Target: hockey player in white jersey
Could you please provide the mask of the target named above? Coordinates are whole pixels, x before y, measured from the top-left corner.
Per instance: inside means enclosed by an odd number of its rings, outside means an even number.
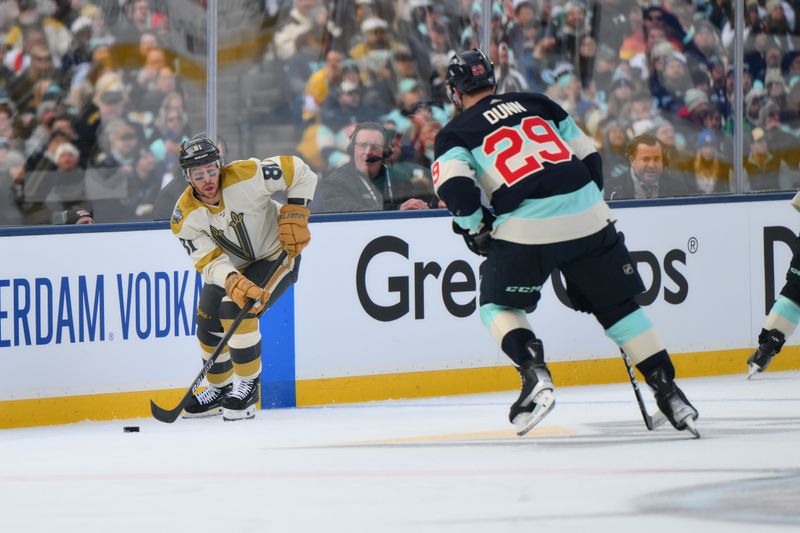
[[[675,369],[649,318],[633,299],[645,289],[620,233],[614,227],[615,218],[603,199],[602,162],[591,141],[562,108],[545,96],[532,93],[508,93],[496,96],[493,66],[481,51],[475,50],[455,54],[448,65],[447,93],[460,112],[436,135],[432,174],[436,191],[454,217],[454,230],[462,235],[472,251],[487,258],[481,266],[480,317],[504,352],[513,361],[521,376],[522,390],[508,417],[522,436],[547,414],[554,406],[553,383],[545,362],[543,344],[534,334],[526,316],[536,308],[542,287],[556,267],[566,276],[568,294],[576,310],[593,313],[610,337],[637,366],[654,392],[659,407],[676,429],[695,432],[694,421],[699,415],[675,383]],[[481,192],[489,198],[494,212],[481,205]]]
[[[197,334],[204,360],[208,358],[231,323],[249,298],[256,302],[230,339],[227,347],[207,373],[209,387],[191,398],[184,411],[184,417],[207,416],[222,413],[225,420],[253,419],[259,395],[261,364],[261,337],[258,318],[297,278],[301,251],[310,241],[308,205],[315,191],[317,176],[302,160],[294,156],[277,156],[260,160],[252,158],[223,165],[216,145],[202,134],[182,143],[179,153],[179,164],[189,185],[177,201],[170,223],[172,231],[184,247],[195,267],[202,275],[204,282],[197,310]],[[283,249],[288,252],[285,272],[271,293],[259,287],[270,268]],[[282,206],[271,198],[277,191],[287,191],[288,203]]]

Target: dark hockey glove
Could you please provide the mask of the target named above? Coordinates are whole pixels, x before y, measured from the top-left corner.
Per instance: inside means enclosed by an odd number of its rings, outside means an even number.
[[[492,226],[495,218],[488,209],[482,206],[483,215],[483,219],[476,232],[472,232],[459,226],[454,220],[452,227],[454,232],[463,237],[470,251],[478,255],[486,257],[490,247]]]

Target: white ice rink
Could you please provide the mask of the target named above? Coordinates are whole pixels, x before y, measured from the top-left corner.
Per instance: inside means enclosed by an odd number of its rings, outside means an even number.
[[[629,384],[557,389],[555,410],[525,438],[516,437],[506,419],[515,392],[315,408],[260,411],[253,421],[225,423],[220,419],[180,420],[170,426],[150,419],[81,423],[64,426],[0,431],[0,531],[5,533],[54,532],[384,532],[601,532],[646,531],[650,533],[800,531],[800,372],[774,372],[747,382],[742,375],[679,381],[700,412],[700,441],[667,426],[649,433],[643,425]],[[141,433],[122,433],[127,425],[140,425]]]

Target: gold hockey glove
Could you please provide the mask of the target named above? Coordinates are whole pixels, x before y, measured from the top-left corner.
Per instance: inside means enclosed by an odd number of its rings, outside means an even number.
[[[259,287],[245,276],[238,273],[232,273],[226,278],[225,288],[227,296],[237,304],[242,309],[248,299],[253,299],[255,302],[251,310],[252,313],[257,314],[269,299],[270,293]]]
[[[287,204],[282,207],[280,211],[279,224],[279,239],[283,246],[290,256],[297,256],[310,241],[310,232],[308,228],[308,219],[310,215],[310,211],[307,207],[291,204]]]

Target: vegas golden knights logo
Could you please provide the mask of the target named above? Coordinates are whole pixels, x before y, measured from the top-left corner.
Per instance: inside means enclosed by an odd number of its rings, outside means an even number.
[[[244,223],[244,213],[239,213],[231,212],[231,218],[229,225],[234,232],[239,243],[233,241],[224,235],[224,232],[211,226],[211,235],[214,241],[221,247],[227,251],[249,262],[256,261],[255,252],[252,243]]]

